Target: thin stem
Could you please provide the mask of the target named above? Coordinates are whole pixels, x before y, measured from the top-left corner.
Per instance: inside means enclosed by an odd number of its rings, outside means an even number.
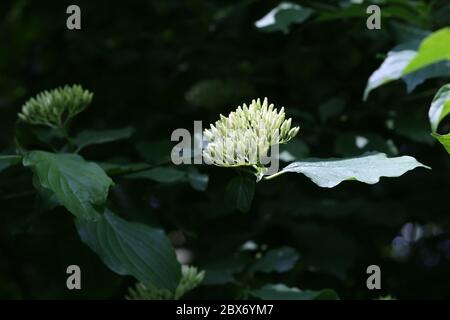
[[[261,179],[266,180],[270,180],[275,178],[287,172],[284,171],[280,171],[272,175],[266,176],[265,176]]]

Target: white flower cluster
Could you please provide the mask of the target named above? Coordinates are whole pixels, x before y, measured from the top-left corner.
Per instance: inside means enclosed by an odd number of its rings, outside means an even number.
[[[291,128],[291,118],[285,119],[284,107],[278,111],[273,104],[269,105],[266,97],[262,103],[260,99],[254,100],[247,108],[247,105],[239,106],[236,111],[230,113],[228,117],[220,115],[220,120],[216,121],[215,125],[211,124],[210,129],[204,130],[204,136],[207,140],[208,144],[203,151],[203,157],[206,163],[210,163],[219,166],[229,167],[240,166],[256,166],[260,168],[263,158],[268,156],[268,153],[272,146],[285,143],[297,135],[300,127],[295,127]]]

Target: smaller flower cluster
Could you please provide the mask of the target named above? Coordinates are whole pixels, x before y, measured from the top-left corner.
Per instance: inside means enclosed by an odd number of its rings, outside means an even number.
[[[205,275],[205,271],[200,271],[196,268],[192,266],[182,265],[182,275],[179,283],[174,293],[164,289],[160,289],[151,286],[147,286],[142,283],[136,284],[135,288],[129,288],[129,295],[125,298],[132,300],[160,300],[179,299],[188,292],[194,289],[200,285],[203,280]]]
[[[84,110],[89,105],[92,100],[93,94],[78,85],[67,86],[49,91],[45,91],[32,98],[25,103],[21,111],[18,115],[20,119],[31,124],[40,125],[46,125],[55,128],[60,128],[64,126],[67,120],[72,118]]]
[[[268,152],[273,145],[282,144],[287,142],[297,135],[299,131],[299,127],[295,127],[291,128],[291,118],[285,119],[284,107],[278,111],[273,104],[269,105],[266,97],[261,104],[260,99],[254,100],[247,108],[247,105],[239,106],[236,111],[230,113],[228,117],[220,115],[220,120],[216,121],[215,125],[211,124],[210,129],[204,130],[204,135],[208,143],[202,154],[206,162],[220,166],[230,167],[237,166],[260,166],[263,158],[268,156]]]

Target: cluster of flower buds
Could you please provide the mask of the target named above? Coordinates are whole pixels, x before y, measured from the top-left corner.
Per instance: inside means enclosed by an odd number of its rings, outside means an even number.
[[[92,100],[93,94],[78,85],[66,86],[65,87],[39,93],[36,97],[32,98],[25,103],[21,111],[18,115],[20,119],[31,124],[42,125],[46,125],[55,128],[61,128],[67,121],[81,112],[89,105]]]
[[[283,144],[287,142],[297,135],[300,127],[295,127],[291,128],[291,118],[285,119],[284,107],[278,111],[273,104],[269,105],[266,97],[262,103],[259,99],[255,100],[248,106],[244,104],[238,107],[236,111],[230,113],[228,117],[221,115],[218,121],[208,129],[204,130],[204,136],[208,143],[203,152],[203,157],[206,163],[214,164],[218,166],[230,167],[239,166],[260,166],[263,158],[268,156],[269,151],[273,145]]]
[[[128,296],[125,298],[132,300],[168,300],[179,299],[188,292],[194,289],[201,284],[205,276],[205,271],[200,271],[196,268],[192,266],[183,265],[181,278],[177,288],[174,293],[166,289],[161,289],[151,286],[147,286],[142,283],[137,283],[134,288],[129,288]]]

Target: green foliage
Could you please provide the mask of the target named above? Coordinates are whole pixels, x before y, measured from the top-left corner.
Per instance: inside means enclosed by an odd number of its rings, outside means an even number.
[[[446,182],[450,179],[449,160],[435,140],[448,136],[447,86],[450,68],[448,57],[448,0],[376,0],[382,11],[382,30],[366,29],[368,1],[307,1],[287,2],[161,1],[133,2],[81,1],[83,32],[68,31],[62,18],[65,9],[51,1],[0,1],[0,123],[2,130],[0,141],[0,299],[116,299],[125,297],[139,299],[317,299],[356,299],[375,299],[379,297],[442,299],[450,297],[450,287],[436,284],[450,277],[450,237]],[[204,126],[235,110],[240,103],[266,96],[277,105],[285,106],[285,119],[292,118],[292,127],[301,124],[301,132],[280,148],[280,173],[266,181],[260,165],[235,168],[171,163],[172,148],[171,133],[179,127],[192,132],[194,120],[202,120]],[[64,270],[73,263],[82,268],[82,290],[67,290]],[[382,268],[382,291],[366,290],[366,268],[371,263]],[[397,179],[379,179],[383,176],[398,176],[421,165],[416,158],[434,170],[415,170]],[[96,93],[95,106],[87,108],[93,95],[79,86],[63,86],[67,83],[79,83]],[[288,170],[306,174],[310,179],[285,174]],[[378,184],[340,183],[349,179]],[[318,188],[309,179],[323,186],[336,188]],[[406,91],[396,79],[406,83]]]
[[[397,46],[392,51],[388,52],[387,56],[381,65],[369,78],[364,94],[364,101],[368,98],[369,93],[376,88],[392,81],[402,78],[408,84],[408,91],[412,91],[417,85],[429,78],[446,76],[450,76],[450,47],[447,45],[450,41],[450,28],[444,28],[427,36],[419,43],[420,37]]]
[[[392,51],[388,52],[387,57],[383,62],[379,68],[370,76],[367,86],[364,93],[364,101],[368,98],[369,93],[374,89],[391,81],[399,79],[403,76],[403,71],[406,67],[413,59],[416,55],[416,51],[406,49],[408,50]]]
[[[43,188],[49,190],[54,193],[58,202],[64,206],[73,214],[78,217],[93,220],[98,219],[98,215],[105,203],[108,195],[108,191],[113,182],[97,164],[85,161],[81,156],[70,154],[58,154],[41,151],[33,151],[24,155],[23,162],[23,166],[32,168],[39,184]]]
[[[80,237],[93,251],[97,253],[106,265],[115,272],[121,275],[132,275],[144,285],[150,287],[154,286],[159,289],[175,292],[181,278],[181,267],[178,262],[169,242],[163,231],[138,223],[127,222],[108,210],[96,221],[91,221],[82,219],[78,219],[76,222]]]
[[[444,134],[442,135],[437,132],[438,127],[441,122],[450,112],[450,83],[441,87],[436,94],[433,100],[429,110],[429,118],[432,130],[432,134],[444,147],[450,155],[450,133]]]
[[[409,63],[405,68],[402,73],[404,75],[408,74],[432,64],[444,60],[450,60],[450,46],[448,45],[450,42],[450,28],[445,28],[435,32],[423,40],[420,45],[417,53],[413,59]]]

